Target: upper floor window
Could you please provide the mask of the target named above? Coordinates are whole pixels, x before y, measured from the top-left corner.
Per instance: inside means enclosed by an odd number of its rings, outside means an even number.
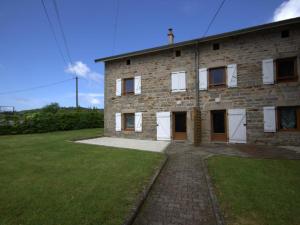
[[[116,96],[120,96],[130,94],[140,95],[141,93],[141,76],[134,76],[136,77],[121,79],[122,78],[116,79]]]
[[[291,131],[300,130],[300,107],[278,107],[278,126],[279,130],[287,131]]]
[[[181,55],[181,51],[180,50],[176,50],[175,52],[175,56],[178,57],[182,56]]]
[[[283,30],[281,33],[281,37],[284,38],[286,38],[290,36],[290,31],[288,30]]]
[[[129,94],[133,94],[134,92],[134,78],[126,78],[128,79],[124,79],[123,82],[123,94],[125,95]]]
[[[220,48],[220,47],[219,43],[214,43],[213,46],[213,50],[219,50]]]
[[[131,64],[131,60],[129,59],[126,60],[126,65],[130,65]]]
[[[183,70],[182,72],[173,72],[171,75],[171,82],[172,84],[171,83],[172,92],[177,92],[186,91],[186,74]]]
[[[224,67],[220,67],[216,68],[213,68],[209,69],[209,85],[210,87],[219,86],[225,86],[226,84],[226,68]]]
[[[276,60],[276,79],[278,82],[287,81],[293,81],[297,79],[297,74],[296,57],[292,57],[294,58],[290,58],[280,59]]]

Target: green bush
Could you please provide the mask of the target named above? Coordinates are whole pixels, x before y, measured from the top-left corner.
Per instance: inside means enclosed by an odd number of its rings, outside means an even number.
[[[102,128],[104,125],[103,119],[104,121],[103,111],[98,109],[74,108],[60,108],[57,103],[53,103],[39,110],[30,111],[21,113],[8,114],[4,114],[0,115],[0,135],[11,134],[18,134],[39,133],[64,130],[71,130],[89,128]]]

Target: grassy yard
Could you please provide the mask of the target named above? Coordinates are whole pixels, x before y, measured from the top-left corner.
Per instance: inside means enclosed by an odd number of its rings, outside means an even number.
[[[0,225],[20,224],[25,225],[60,225],[92,224],[119,225],[127,215],[138,195],[164,157],[162,154],[131,150],[120,150],[97,146],[74,143],[66,140],[95,136],[102,133],[102,129],[87,129],[74,131],[27,135],[0,136]]]
[[[264,160],[229,157],[213,157],[208,160],[209,171],[212,177],[222,209],[225,214],[225,219],[227,224],[234,225],[300,225],[300,161],[286,160]]]

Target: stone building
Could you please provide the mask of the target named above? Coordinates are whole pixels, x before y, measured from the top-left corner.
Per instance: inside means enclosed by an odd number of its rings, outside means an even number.
[[[223,142],[292,145],[300,145],[300,83],[299,79],[300,57],[300,17],[296,18],[202,38],[173,44],[174,34],[169,30],[169,44],[158,47],[94,60],[105,63],[105,135],[129,138],[164,140],[185,140],[192,143]]]

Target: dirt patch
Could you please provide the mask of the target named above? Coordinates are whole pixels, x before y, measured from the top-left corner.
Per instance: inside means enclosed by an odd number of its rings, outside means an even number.
[[[237,145],[233,147],[238,151],[245,153],[250,157],[268,159],[291,159],[300,160],[300,153],[299,153],[295,151],[284,148],[273,146],[253,145],[246,144],[242,145]]]

